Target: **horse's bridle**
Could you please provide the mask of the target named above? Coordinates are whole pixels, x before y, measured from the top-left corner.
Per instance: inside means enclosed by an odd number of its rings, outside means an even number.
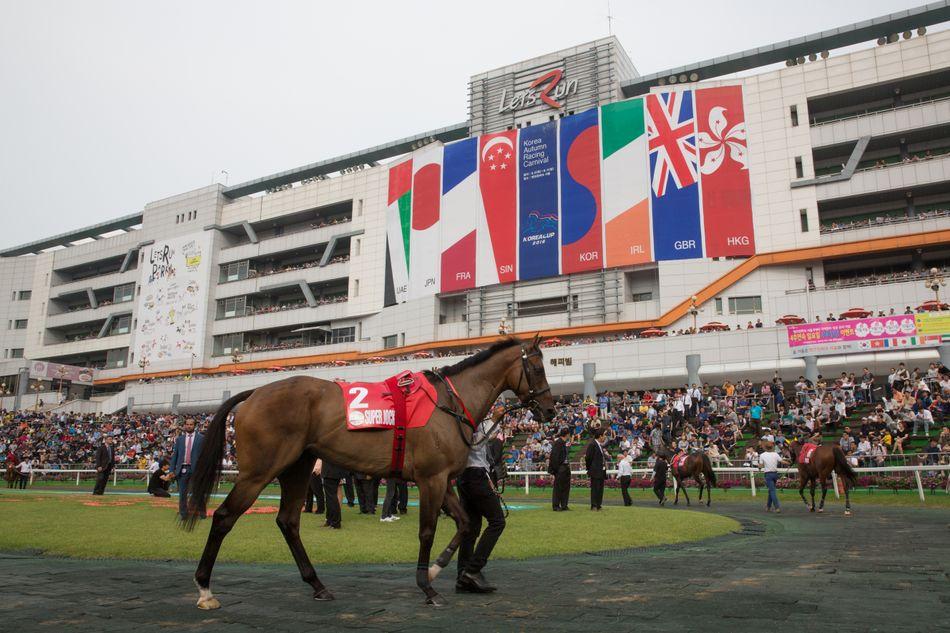
[[[521,351],[522,373],[519,380],[517,389],[520,391],[523,382],[527,382],[527,400],[520,398],[521,403],[523,407],[528,408],[539,414],[539,417],[543,418],[543,412],[537,399],[540,396],[551,391],[550,386],[540,390],[536,388],[536,384],[532,384],[532,378],[536,378],[536,372],[529,362],[529,358],[536,357],[541,358],[542,354],[538,348],[528,351],[522,344]]]

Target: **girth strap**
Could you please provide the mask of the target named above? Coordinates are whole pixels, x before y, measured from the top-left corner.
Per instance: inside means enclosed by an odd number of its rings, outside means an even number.
[[[408,421],[407,417],[406,394],[403,387],[399,383],[398,376],[393,376],[386,380],[385,383],[392,397],[395,420],[390,470],[392,476],[402,478],[402,471],[404,466],[406,446],[406,429]]]

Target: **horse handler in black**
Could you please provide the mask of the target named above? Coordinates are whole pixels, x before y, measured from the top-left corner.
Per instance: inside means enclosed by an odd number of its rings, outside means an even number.
[[[456,586],[456,592],[487,593],[494,592],[497,588],[489,584],[481,572],[505,527],[506,522],[500,499],[489,477],[492,466],[487,455],[487,442],[481,442],[493,425],[492,416],[482,421],[473,436],[473,444],[466,467],[457,480],[458,491],[461,503],[469,519],[468,529],[464,535],[458,551],[458,574]],[[483,518],[488,521],[485,531],[481,532]]]
[[[668,465],[665,453],[657,453],[653,473],[653,490],[658,500],[659,505],[664,505],[667,482]]]

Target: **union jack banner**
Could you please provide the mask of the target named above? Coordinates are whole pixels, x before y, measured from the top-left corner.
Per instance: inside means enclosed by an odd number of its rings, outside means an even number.
[[[691,93],[668,92],[647,95],[647,108],[650,115],[647,119],[647,127],[649,150],[652,159],[653,171],[651,180],[654,194],[657,198],[666,195],[671,179],[678,190],[696,183],[697,177],[698,154],[695,136],[695,119]]]

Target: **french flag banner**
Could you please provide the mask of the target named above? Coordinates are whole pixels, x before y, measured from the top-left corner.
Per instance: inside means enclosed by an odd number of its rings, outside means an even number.
[[[478,139],[474,137],[446,145],[443,154],[442,196],[440,217],[441,245],[441,293],[474,288],[476,271],[476,210],[478,202],[478,182],[477,173],[478,151]]]
[[[432,144],[418,151],[413,155],[412,204],[409,267],[409,289],[408,298],[412,299],[434,295],[439,291],[439,265],[437,255],[440,251],[440,233],[439,228],[441,193],[443,148],[441,144]]]
[[[657,261],[699,258],[703,255],[698,178],[695,123],[692,90],[651,94],[646,96],[653,237],[655,256]]]
[[[741,86],[724,86],[696,90],[697,140],[699,155],[705,248],[707,257],[748,256],[755,254],[755,248],[746,128]]]
[[[603,265],[601,199],[601,186],[598,112],[596,108],[561,119],[559,149],[561,173],[561,273],[566,274],[601,269]]]
[[[476,281],[479,286],[516,281],[517,207],[517,158],[516,154],[517,130],[479,136],[479,187],[481,203],[478,207],[477,216],[476,264],[477,268]]]

